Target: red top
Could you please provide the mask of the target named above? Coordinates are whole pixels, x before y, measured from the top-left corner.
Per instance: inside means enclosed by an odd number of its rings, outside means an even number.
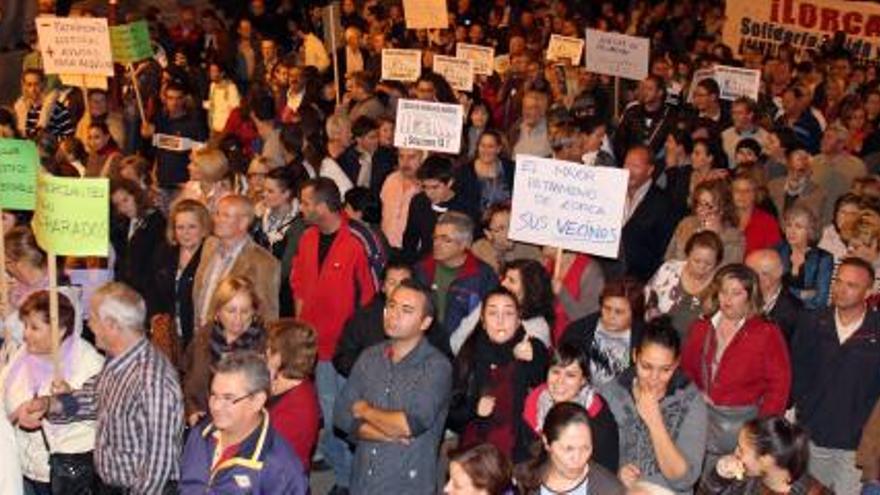
[[[522,416],[523,420],[530,426],[535,433],[540,434],[541,430],[538,427],[538,401],[541,396],[548,388],[547,382],[532,390],[526,398],[524,405]],[[600,395],[596,392],[587,410],[589,418],[595,418],[602,411],[604,404]]]
[[[292,447],[301,461],[307,474],[310,469],[310,462],[317,440],[320,423],[320,412],[316,389],[311,380],[306,380],[275,399],[269,407],[270,420],[273,427]]]
[[[717,342],[713,325],[709,319],[702,318],[694,322],[682,352],[681,365],[683,371],[703,393],[708,395],[713,404],[721,406],[737,406],[758,405],[760,416],[778,415],[784,412],[789,396],[791,384],[791,368],[785,340],[778,327],[759,316],[755,316],[748,319],[731,340],[720,359],[717,369],[713,370],[712,364]],[[715,377],[709,381],[704,374]]]
[[[774,248],[782,239],[779,225],[776,219],[768,213],[758,208],[755,208],[744,230],[745,242],[745,256],[756,250]]]
[[[233,109],[228,118],[224,130],[224,134],[233,134],[239,139],[243,152],[248,159],[254,156],[254,144],[260,137],[253,122],[249,119],[243,118],[240,108]]]
[[[573,299],[577,300],[580,298],[581,284],[581,278],[593,259],[589,255],[578,253],[565,275],[562,282],[563,290],[568,292]],[[556,296],[554,306],[555,318],[554,325],[552,329],[552,340],[554,344],[558,343],[569,324],[571,320],[560,300],[559,296]],[[552,277],[554,270],[554,259],[549,259],[546,264],[546,268]]]
[[[344,324],[351,317],[358,306],[365,306],[372,300],[377,289],[374,282],[364,246],[350,231],[347,218],[343,216],[343,220],[320,269],[318,265],[320,231],[314,226],[308,228],[302,236],[297,254],[293,261],[290,282],[294,297],[303,304],[299,318],[313,326],[317,331],[318,359],[322,361],[331,360]]]

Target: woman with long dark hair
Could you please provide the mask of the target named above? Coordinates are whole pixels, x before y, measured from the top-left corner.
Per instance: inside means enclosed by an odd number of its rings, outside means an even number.
[[[529,461],[517,466],[515,476],[520,492],[527,495],[549,494],[581,494],[596,493],[607,495],[623,495],[624,486],[606,469],[592,461],[593,445],[589,414],[582,406],[568,401],[554,405],[547,414],[542,433],[541,450]]]

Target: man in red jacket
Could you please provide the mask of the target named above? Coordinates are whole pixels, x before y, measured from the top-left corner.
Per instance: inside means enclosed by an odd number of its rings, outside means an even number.
[[[377,289],[377,281],[370,264],[373,254],[368,251],[370,246],[360,225],[343,214],[340,193],[334,182],[327,178],[316,178],[305,183],[300,192],[300,205],[304,219],[310,225],[301,238],[293,264],[290,280],[297,317],[315,327],[318,339],[318,362],[315,375],[322,415],[325,419],[325,427],[318,445],[321,453],[333,469],[337,485],[332,493],[347,493],[352,461],[352,455],[344,441],[334,435],[331,426],[335,397],[344,384],[344,378],[335,371],[331,361],[344,324],[358,307],[366,306],[372,299]]]

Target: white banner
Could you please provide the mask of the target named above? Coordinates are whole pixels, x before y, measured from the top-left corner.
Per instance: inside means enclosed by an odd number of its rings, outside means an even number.
[[[650,39],[637,37],[617,33],[605,32],[587,28],[585,41],[586,57],[586,67],[588,71],[640,81],[647,77],[650,52]]]
[[[714,68],[714,77],[720,88],[720,98],[726,100],[734,100],[739,97],[746,96],[757,102],[760,89],[761,75],[761,71],[749,69],[719,65]]]
[[[492,75],[494,68],[494,48],[492,47],[462,43],[457,43],[456,48],[456,58],[470,60],[474,63],[474,73],[477,75]]]
[[[625,169],[606,167],[593,167],[582,164],[518,154],[517,158],[509,237],[514,240],[613,258],[618,256],[623,223],[624,204],[629,172]]]
[[[408,49],[389,49],[387,48],[382,50],[382,70],[381,79],[408,82],[414,82],[421,76],[421,70],[422,54],[420,50]]]
[[[41,16],[35,20],[36,24],[43,67],[46,74],[68,74],[102,76],[113,76],[113,67],[109,28],[107,18],[94,18],[78,17],[74,18]]]
[[[411,148],[456,154],[460,152],[463,121],[463,109],[461,105],[402,99],[398,101],[396,119],[394,145],[399,148]]]
[[[456,90],[469,92],[473,90],[474,76],[473,61],[440,55],[434,55],[433,60],[433,71],[442,76],[448,81],[452,88]]]
[[[546,60],[553,62],[566,59],[570,60],[572,65],[579,65],[584,46],[584,40],[579,38],[568,37],[552,33],[547,50]]]

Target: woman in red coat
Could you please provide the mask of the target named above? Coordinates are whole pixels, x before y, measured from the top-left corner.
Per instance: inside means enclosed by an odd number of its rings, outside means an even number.
[[[317,354],[316,332],[309,326],[291,318],[284,318],[267,325],[268,338],[267,343],[267,362],[272,377],[271,388],[272,396],[267,403],[272,426],[291,446],[298,456],[306,472],[310,470],[310,460],[316,444],[320,423],[320,412],[316,389],[310,378],[313,373]]]
[[[731,264],[719,270],[714,279],[707,303],[707,315],[694,323],[682,354],[681,368],[703,393],[709,408],[709,433],[707,439],[707,466],[712,467],[717,457],[732,452],[736,445],[738,431],[745,422],[759,416],[781,415],[786,407],[791,385],[791,369],[785,340],[779,328],[761,315],[763,303],[757,276],[751,269],[741,264]]]

